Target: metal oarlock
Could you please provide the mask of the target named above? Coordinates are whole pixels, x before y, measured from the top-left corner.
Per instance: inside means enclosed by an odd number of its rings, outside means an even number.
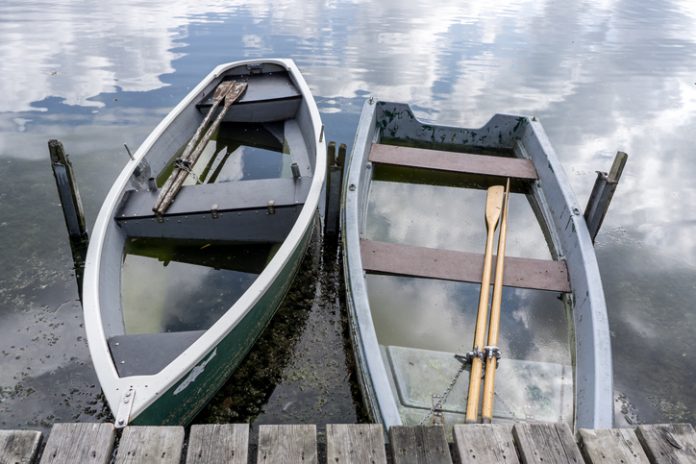
[[[498,346],[486,346],[484,347],[485,359],[490,359],[495,358],[497,361],[496,368],[500,366],[501,352]]]
[[[179,158],[175,160],[175,167],[189,171],[192,167],[192,165],[190,161],[189,161],[185,159]]]
[[[178,158],[174,163],[175,167],[189,174],[194,181],[198,184],[200,183],[198,177],[192,170],[192,164],[189,160]]]
[[[473,358],[479,358],[483,362],[486,358],[486,352],[478,349],[476,346],[473,350],[468,352],[463,355],[457,354],[454,355],[455,359],[456,359],[464,365],[471,365]]]

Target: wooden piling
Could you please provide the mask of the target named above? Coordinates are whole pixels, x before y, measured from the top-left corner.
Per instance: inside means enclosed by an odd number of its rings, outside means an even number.
[[[328,143],[327,152],[326,200],[324,220],[325,222],[325,237],[329,240],[336,240],[340,227],[340,213],[341,193],[343,170],[343,166],[342,162],[345,158],[346,144],[340,144],[337,158],[336,153],[336,143],[332,141]]]
[[[53,139],[48,141],[48,149],[51,159],[51,166],[58,190],[58,194],[70,241],[70,250],[72,254],[78,293],[82,296],[82,282],[87,254],[87,244],[89,240],[85,218],[85,213],[82,207],[82,202],[70,159],[63,148],[63,144],[58,140]]]
[[[86,240],[87,236],[84,211],[79,193],[73,172],[73,168],[68,156],[64,150],[63,144],[55,139],[51,139],[48,143],[49,152],[54,176],[56,183],[68,232],[71,240]]]
[[[88,236],[85,217],[81,199],[69,157],[65,152],[63,145],[59,140],[51,139],[48,143],[52,169],[57,188],[66,225],[68,232],[79,294],[81,295],[82,287],[82,281],[88,241]]]
[[[339,147],[337,156],[336,163],[339,167],[343,168],[345,164],[346,155],[347,151],[347,146],[345,143],[341,143]]]
[[[619,151],[616,155],[609,173],[597,171],[597,178],[594,185],[587,204],[584,215],[593,243],[602,224],[628,158],[626,153]]]

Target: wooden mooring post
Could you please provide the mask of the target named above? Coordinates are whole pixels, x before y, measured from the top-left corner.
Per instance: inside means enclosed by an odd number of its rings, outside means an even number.
[[[325,237],[329,240],[336,240],[338,236],[340,228],[340,213],[342,184],[344,165],[347,149],[346,144],[340,144],[336,154],[336,142],[330,141],[327,147],[327,165],[326,188],[326,199],[324,221],[325,219]]]
[[[63,145],[59,140],[51,139],[48,143],[51,164],[68,233],[74,263],[78,289],[81,295],[82,283],[82,277],[88,239],[85,217],[81,199],[69,157],[65,152]]]
[[[585,219],[587,223],[591,238],[593,242],[602,224],[628,158],[628,155],[624,152],[619,151],[616,155],[609,173],[597,171],[597,177],[588,201],[584,214]]]
[[[56,182],[66,224],[70,238],[76,240],[83,240],[87,238],[84,213],[80,196],[78,191],[73,172],[73,168],[68,156],[64,150],[63,144],[55,139],[48,141],[48,145],[53,172]]]

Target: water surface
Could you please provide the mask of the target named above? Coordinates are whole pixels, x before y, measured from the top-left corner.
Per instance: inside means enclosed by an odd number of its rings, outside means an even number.
[[[0,246],[3,265],[0,271],[0,426],[9,427],[41,426],[56,421],[104,419],[106,413],[89,359],[63,221],[49,168],[46,141],[54,136],[64,142],[74,164],[88,220],[92,223],[112,181],[127,161],[123,142],[135,149],[160,120],[214,65],[237,58],[286,55],[296,60],[317,99],[329,139],[351,144],[361,105],[367,95],[413,103],[422,117],[454,125],[480,126],[496,112],[536,115],[542,122],[581,202],[588,197],[597,169],[607,170],[617,148],[629,152],[630,160],[596,245],[608,303],[613,345],[616,424],[696,420],[696,359],[691,349],[696,320],[696,220],[692,129],[696,124],[696,7],[690,0],[626,0],[461,2],[394,1],[372,2],[171,1],[161,5],[123,0],[112,2],[52,2],[8,0],[0,4],[0,96]],[[341,343],[340,301],[332,291],[338,279],[318,281],[310,295],[287,303],[308,310],[301,329],[273,372],[264,377],[259,361],[243,372],[268,384],[247,411],[229,395],[216,398],[221,420],[256,417],[257,422],[351,420],[357,418],[349,384],[349,370]],[[337,272],[338,266],[317,264],[305,272],[327,269]]]

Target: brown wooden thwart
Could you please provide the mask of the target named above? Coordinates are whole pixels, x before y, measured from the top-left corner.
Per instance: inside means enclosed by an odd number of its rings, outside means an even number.
[[[342,424],[326,426],[325,443],[318,444],[316,425],[261,425],[253,441],[247,424],[192,425],[187,438],[184,428],[179,426],[155,427],[127,427],[123,429],[115,456],[115,463],[202,464],[219,463],[246,464],[250,462],[267,463],[309,464],[323,462],[334,464],[365,463],[383,464],[430,463],[450,464],[454,462],[483,464],[494,463],[537,463],[541,464],[564,463],[696,463],[696,433],[690,424],[641,425],[636,428],[605,430],[580,430],[575,438],[566,424],[458,425],[454,427],[454,443],[448,444],[443,428],[437,426],[392,427],[389,432],[389,444],[385,444],[382,426],[374,424]],[[111,462],[117,432],[112,424],[55,424],[41,453],[41,433],[33,431],[0,431],[0,463],[106,464]]]
[[[364,269],[369,272],[430,278],[477,283],[481,282],[483,267],[483,255],[475,253],[421,247],[368,240],[361,240],[361,253]],[[558,261],[520,258],[506,256],[502,283],[506,286],[563,292],[571,292],[566,262],[562,260]],[[496,256],[493,256],[493,268],[495,268]]]
[[[497,156],[461,153],[381,144],[373,144],[369,156],[369,160],[374,163],[443,171],[513,178],[532,181],[539,178],[531,160]]]

